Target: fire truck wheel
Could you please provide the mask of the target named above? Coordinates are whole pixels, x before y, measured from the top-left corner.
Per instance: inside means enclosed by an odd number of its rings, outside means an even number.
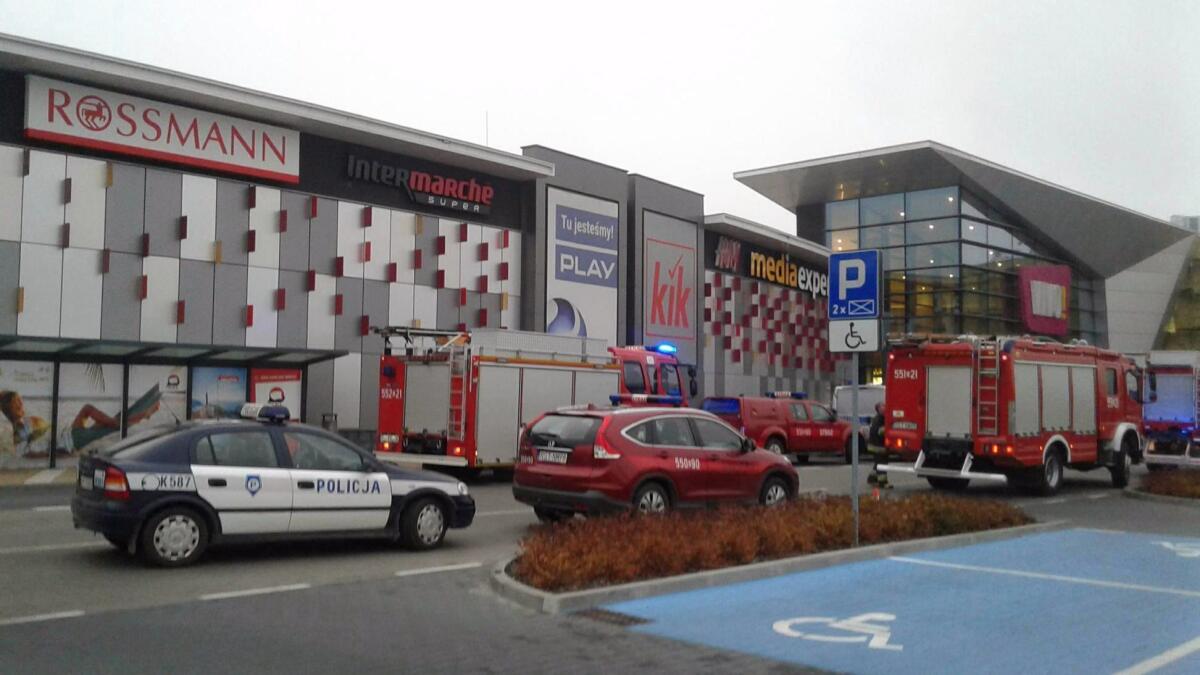
[[[1132,465],[1132,449],[1135,445],[1128,436],[1122,440],[1121,449],[1113,466],[1109,467],[1112,483],[1115,488],[1125,488],[1129,483]]]
[[[573,517],[573,512],[551,509],[540,507],[534,507],[535,516],[543,523],[554,523],[569,519]]]
[[[766,450],[778,455],[783,455],[785,452],[784,442],[778,437],[771,437],[768,441],[765,447]]]
[[[1045,496],[1050,496],[1056,493],[1062,485],[1064,468],[1063,451],[1056,445],[1047,454],[1043,465],[1037,475],[1034,487],[1038,494]]]
[[[957,492],[965,490],[968,486],[970,481],[965,479],[938,477],[927,477],[927,480],[932,487],[939,490]]]
[[[407,548],[414,550],[427,550],[435,548],[440,545],[446,533],[448,523],[444,507],[434,498],[422,498],[406,508],[401,516],[400,542]]]

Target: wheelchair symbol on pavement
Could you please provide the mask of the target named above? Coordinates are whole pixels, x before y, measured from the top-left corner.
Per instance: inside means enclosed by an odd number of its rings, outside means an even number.
[[[1180,557],[1189,558],[1200,558],[1200,545],[1187,543],[1154,542],[1173,552]]]
[[[866,341],[855,331],[854,322],[849,322],[849,329],[844,339],[844,342],[847,348],[852,350],[861,347]]]
[[[895,651],[903,651],[903,645],[889,644],[891,633],[889,626],[869,622],[890,622],[896,619],[896,615],[885,613],[866,613],[842,620],[838,620],[830,617],[802,617],[777,621],[772,625],[775,632],[788,637],[822,642],[839,643],[866,643],[868,648]],[[819,632],[805,632],[795,629],[796,625],[823,625],[830,629],[852,635],[831,635]]]

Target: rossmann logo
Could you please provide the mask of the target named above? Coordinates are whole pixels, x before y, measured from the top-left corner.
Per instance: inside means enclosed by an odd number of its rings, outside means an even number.
[[[671,267],[664,272],[661,261],[655,261],[653,267],[650,323],[654,325],[682,328],[688,328],[690,324],[688,312],[689,300],[692,290],[685,285],[685,275],[684,256],[680,255]]]
[[[716,268],[734,272],[740,272],[741,250],[741,243],[735,240],[724,237],[721,237],[718,242],[714,264]]]
[[[495,192],[491,185],[471,179],[454,179],[431,173],[411,170],[377,161],[363,159],[350,154],[347,161],[347,174],[350,179],[395,187],[403,190],[414,203],[463,212],[485,215],[489,213]]]

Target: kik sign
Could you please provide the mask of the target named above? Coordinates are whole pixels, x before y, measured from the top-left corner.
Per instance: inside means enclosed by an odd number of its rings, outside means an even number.
[[[651,238],[645,239],[644,286],[648,293],[645,299],[647,305],[645,335],[652,338],[695,341],[695,292],[696,258],[695,248],[680,244]]]

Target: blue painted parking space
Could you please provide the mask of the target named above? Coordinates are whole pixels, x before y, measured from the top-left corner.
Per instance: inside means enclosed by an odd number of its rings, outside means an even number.
[[[635,631],[841,672],[867,673],[994,672],[1112,673],[1134,668],[1133,672],[1200,673],[1200,539],[1070,529],[1004,541],[848,565],[757,581],[609,605],[609,609],[649,620]]]

